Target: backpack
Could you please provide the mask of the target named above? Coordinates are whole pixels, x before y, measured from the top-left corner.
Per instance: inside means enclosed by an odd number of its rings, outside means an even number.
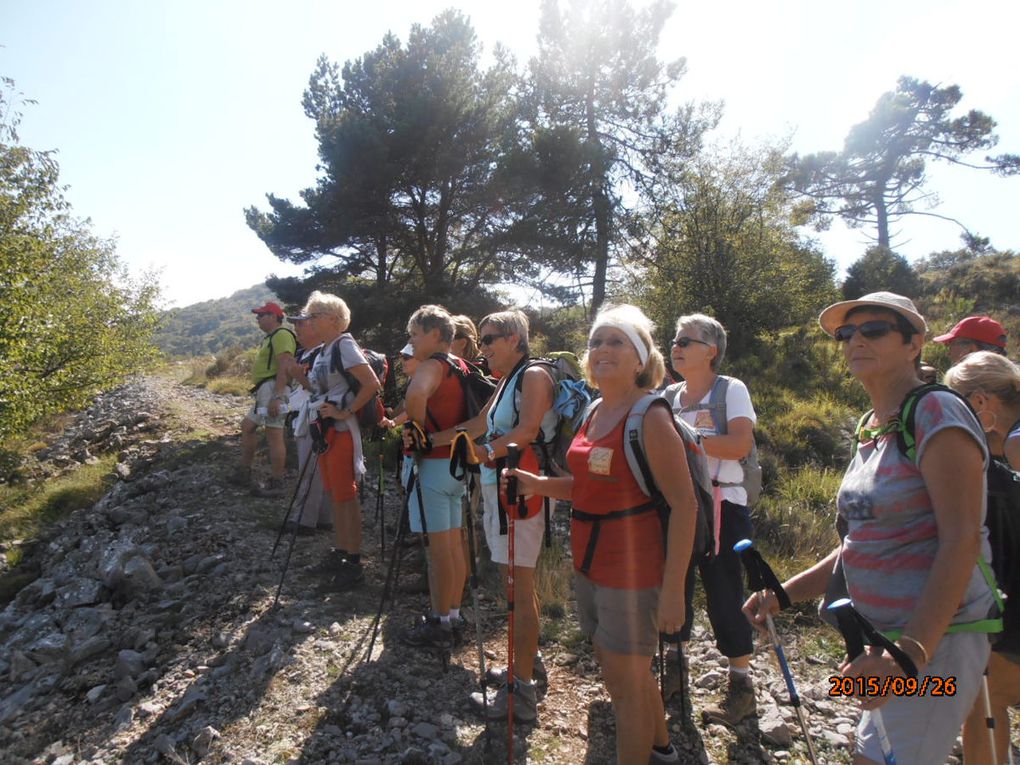
[[[435,353],[430,358],[444,362],[460,382],[464,395],[467,412],[467,419],[471,419],[479,414],[493,394],[497,384],[495,380],[484,372],[478,365],[454,355],[446,353]],[[426,408],[426,417],[433,428],[438,431],[440,428],[430,411]]]
[[[567,351],[549,353],[542,357],[528,360],[515,382],[513,405],[514,414],[513,423],[515,428],[519,420],[519,402],[523,386],[524,374],[530,367],[539,366],[545,369],[553,381],[553,410],[557,416],[557,423],[552,433],[541,431],[532,446],[543,470],[549,475],[557,468],[566,471],[566,453],[585,416],[590,403],[599,396],[597,391],[590,387],[585,380],[580,364],[575,354]]]
[[[358,346],[378,380],[380,386],[373,397],[355,412],[360,428],[377,426],[385,416],[385,410],[380,396],[380,392],[385,384],[389,374],[389,362],[385,355],[375,351],[362,348]],[[348,384],[350,400],[356,398],[361,388],[361,382],[342,365],[340,341],[333,344],[330,361],[332,371],[341,373]],[[357,345],[350,333],[344,333]]]
[[[996,633],[1005,627],[1011,634],[1004,631],[994,643],[997,650],[1007,650],[1020,655],[1020,606],[1009,607],[1009,602],[1020,603],[1020,475],[994,458],[989,460],[987,471],[987,508],[985,524],[989,532],[989,541],[993,555],[991,567],[980,557],[978,565],[995,597],[1001,619],[990,619],[950,626],[949,632],[970,631]],[[908,392],[901,404],[897,418],[889,424],[886,433],[896,431],[898,450],[912,462],[917,462],[915,429],[917,405],[923,396],[936,391],[950,393],[960,400],[976,415],[969,401],[958,392],[942,384],[933,383],[920,386]],[[875,411],[869,410],[860,419],[854,431],[851,446],[851,461],[857,452],[862,431]],[[999,590],[1005,594],[1005,605]]]
[[[720,435],[726,435],[728,431],[728,424],[726,398],[731,378],[723,375],[718,375],[711,390],[708,403],[699,403],[681,408],[681,413],[706,410],[710,413],[716,433]],[[752,435],[752,448],[748,455],[739,460],[744,476],[740,484],[717,483],[722,487],[738,485],[744,488],[747,496],[746,505],[749,509],[756,503],[762,491],[762,470],[759,463],[757,446]],[[672,403],[679,400],[681,394],[686,388],[686,382],[680,382],[675,385],[667,387],[664,393],[665,398]]]
[[[598,536],[598,527],[603,522],[653,511],[659,514],[665,536],[670,509],[663,495],[656,485],[646,457],[643,436],[643,421],[646,413],[654,404],[669,407],[674,427],[683,441],[687,467],[692,481],[697,507],[695,523],[695,536],[692,559],[713,557],[715,548],[713,524],[714,513],[711,480],[707,464],[707,457],[701,445],[698,432],[673,412],[668,401],[657,394],[651,393],[641,398],[628,413],[624,428],[624,454],[634,479],[649,501],[637,507],[614,511],[606,514],[590,514],[573,510],[572,518],[595,523],[580,569],[581,573],[587,573],[593,558]],[[582,426],[589,421],[599,403],[598,399],[591,403],[584,413],[581,422]]]

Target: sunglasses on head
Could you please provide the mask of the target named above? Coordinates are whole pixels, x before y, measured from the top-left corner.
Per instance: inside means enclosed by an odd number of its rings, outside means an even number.
[[[687,348],[692,343],[696,343],[708,346],[710,344],[704,341],[698,339],[687,337],[679,337],[672,340],[672,345],[682,348]]]
[[[864,338],[869,340],[878,339],[898,329],[895,322],[884,320],[870,320],[859,325],[850,323],[840,326],[834,331],[833,336],[836,341],[842,343],[849,342],[858,330]]]
[[[492,344],[496,339],[502,338],[506,338],[508,336],[504,334],[486,334],[479,338],[479,344],[487,346]]]

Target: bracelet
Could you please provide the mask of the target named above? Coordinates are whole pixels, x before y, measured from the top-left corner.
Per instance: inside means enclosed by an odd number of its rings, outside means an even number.
[[[900,641],[906,641],[917,647],[921,654],[924,665],[930,664],[930,660],[928,652],[924,645],[917,639],[905,634],[901,634],[899,640]]]

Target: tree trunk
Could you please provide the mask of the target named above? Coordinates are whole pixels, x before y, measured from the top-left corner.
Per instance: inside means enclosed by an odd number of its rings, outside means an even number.
[[[589,90],[586,105],[588,143],[592,148],[591,182],[593,187],[592,201],[596,232],[595,268],[592,287],[591,317],[596,314],[606,298],[606,285],[608,269],[610,233],[612,224],[612,212],[606,189],[607,181],[604,167],[602,167],[602,146],[598,136],[593,91]]]
[[[887,208],[884,196],[878,195],[874,201],[878,234],[878,245],[888,250],[891,249],[890,244],[889,224]]]

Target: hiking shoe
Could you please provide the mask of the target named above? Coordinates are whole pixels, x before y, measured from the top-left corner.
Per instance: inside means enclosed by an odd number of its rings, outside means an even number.
[[[531,723],[537,719],[537,691],[535,683],[525,683],[517,678],[514,687],[513,715],[516,722]],[[507,719],[508,695],[507,687],[505,683],[496,690],[486,690],[487,707],[483,699],[482,692],[473,692],[469,698],[472,705],[479,713],[486,714],[489,720]]]
[[[757,714],[753,683],[749,677],[742,677],[729,674],[728,685],[725,695],[721,703],[704,710],[702,714],[705,724],[716,723],[732,728],[744,720]]]
[[[405,632],[401,637],[402,641],[409,646],[423,648],[434,648],[448,651],[453,645],[453,633],[452,626],[441,624],[439,618],[434,616],[423,617],[414,627]]]
[[[271,477],[264,486],[255,485],[250,489],[253,496],[265,498],[280,498],[284,496],[285,492],[284,480],[281,478]]]
[[[321,588],[326,591],[339,592],[349,591],[356,588],[364,582],[364,571],[361,564],[353,564],[346,561]]]
[[[251,486],[252,474],[252,469],[248,466],[238,465],[226,476],[226,482],[231,485],[242,488],[248,488]]]
[[[453,647],[461,647],[465,641],[465,635],[469,629],[469,625],[463,614],[456,617],[451,617],[450,621],[453,635]]]
[[[548,682],[548,676],[541,653],[536,654],[533,666],[533,681],[537,684],[547,686]],[[506,684],[507,669],[504,665],[503,667],[490,667],[486,673],[487,680],[495,687]]]
[[[665,671],[662,681],[661,695],[664,703],[668,702],[675,694],[683,692],[684,697],[690,699],[689,675],[688,660],[685,654],[682,658],[682,668],[678,660],[678,653],[675,649],[666,652],[663,660],[665,664]]]
[[[674,745],[670,743],[668,752],[660,752],[653,748],[649,760],[649,765],[665,765],[671,763],[680,763],[679,753]]]

